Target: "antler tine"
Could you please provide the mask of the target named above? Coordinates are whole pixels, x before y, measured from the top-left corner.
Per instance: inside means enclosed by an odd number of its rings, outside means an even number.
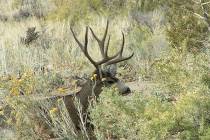
[[[71,26],[70,29],[72,33],[75,40],[81,49],[83,51],[84,51],[84,47],[83,46],[77,38]]]
[[[99,39],[96,35],[91,27],[89,27],[93,36],[96,40],[97,41],[100,48],[101,54],[103,58],[106,58],[107,56],[108,55],[104,52],[107,52],[107,49],[105,49],[105,42],[108,31],[109,21],[107,21],[106,27],[102,40]],[[108,42],[110,40],[109,38]]]
[[[108,48],[111,36],[109,35],[107,43],[104,49],[105,49],[105,56],[107,59],[108,55]]]
[[[106,66],[109,65],[117,63],[130,59],[134,56],[134,51],[130,56],[126,57],[120,57],[111,61],[110,61],[105,64]]]
[[[121,49],[114,55],[108,58],[111,59],[109,60],[116,58],[118,56],[122,57],[122,55],[124,47],[125,39],[123,31],[122,34],[123,38],[122,42]],[[108,50],[108,47],[107,48]]]
[[[122,33],[123,39],[120,51],[119,50],[120,57],[122,57],[123,49],[124,51],[125,38],[123,31]]]
[[[88,27],[86,27],[85,37],[85,41],[84,45],[79,41],[74,32],[72,28],[70,26],[70,29],[72,33],[75,40],[81,49],[84,54],[89,60],[96,68],[97,69],[98,69],[98,65],[97,64],[90,56],[87,49],[88,43]]]
[[[108,19],[107,22],[105,32],[102,40],[103,40],[104,43],[108,32],[109,23]]]
[[[87,50],[88,40],[88,27],[86,27],[85,38],[84,50],[86,54],[88,54]]]
[[[121,48],[118,53],[117,53],[113,56],[108,58],[112,61],[108,61],[105,65],[110,65],[115,63],[119,63],[119,62],[127,60],[133,57],[134,53],[134,52],[129,56],[128,57],[124,57],[122,56],[124,48],[125,41],[125,37],[123,32],[122,31],[122,36],[123,36]]]

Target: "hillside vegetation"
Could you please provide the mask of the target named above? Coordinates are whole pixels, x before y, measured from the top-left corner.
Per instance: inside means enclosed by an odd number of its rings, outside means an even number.
[[[98,140],[199,140],[210,140],[210,134],[210,14],[210,2],[206,0],[87,0],[0,0],[0,140],[41,140],[50,139],[50,134],[61,140],[88,139],[85,125],[81,134],[75,133],[74,128],[63,101],[58,99],[56,106],[50,100],[42,101],[46,97],[78,92],[85,81],[93,76],[94,68],[84,55],[72,35],[69,27],[73,27],[79,39],[84,40],[86,26],[91,26],[99,37],[103,35],[108,19],[109,23],[108,33],[111,37],[109,53],[114,54],[120,48],[122,37],[122,31],[125,35],[125,44],[124,55],[127,56],[134,52],[132,59],[119,63],[117,76],[131,87],[132,93],[126,96],[121,96],[115,87],[104,87],[99,99],[93,103],[89,109],[91,122],[94,126],[94,134]],[[91,35],[89,41],[88,51],[95,60],[101,58],[97,43]],[[79,101],[75,101],[76,106],[81,109]]]

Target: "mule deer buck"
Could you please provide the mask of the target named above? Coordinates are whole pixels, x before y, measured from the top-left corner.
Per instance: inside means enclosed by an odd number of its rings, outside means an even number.
[[[77,98],[82,106],[82,115],[84,116],[88,114],[87,109],[89,105],[89,100],[93,97],[99,97],[99,96],[102,91],[102,87],[107,86],[105,87],[115,84],[119,91],[122,95],[125,95],[131,92],[130,88],[127,86],[116,77],[115,77],[117,72],[116,69],[116,63],[118,63],[129,59],[133,57],[134,53],[127,57],[123,57],[123,51],[125,42],[125,38],[123,32],[122,35],[122,42],[120,50],[114,55],[112,56],[108,56],[108,49],[110,40],[110,36],[109,36],[106,44],[106,39],[108,31],[109,22],[107,21],[105,32],[102,39],[100,39],[96,35],[91,27],[86,27],[85,37],[85,41],[84,44],[81,43],[76,36],[76,35],[72,28],[70,28],[71,31],[75,40],[80,48],[84,54],[95,68],[96,69],[93,73],[94,77],[94,79],[90,79],[84,84],[79,92],[75,94],[71,94],[63,96],[62,97],[66,107],[71,119],[75,126],[76,130],[81,130],[80,126],[81,122],[81,118],[79,117],[77,108],[74,104],[74,99]],[[100,52],[102,56],[102,60],[97,61],[96,63],[95,59],[94,61],[88,52],[87,47],[88,49],[88,31],[90,30],[94,38],[97,42],[99,46]],[[87,123],[85,124],[86,126],[88,131],[89,139],[95,139],[93,135],[93,129],[91,125]]]

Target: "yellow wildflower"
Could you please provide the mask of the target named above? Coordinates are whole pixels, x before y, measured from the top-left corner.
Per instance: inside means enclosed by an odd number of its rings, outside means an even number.
[[[66,92],[66,89],[62,88],[58,88],[57,90],[59,91],[57,92],[64,93]]]
[[[97,74],[94,74],[91,78],[92,81],[97,79]]]
[[[114,91],[118,91],[118,88],[116,87],[114,87]]]
[[[58,112],[58,109],[55,107],[50,110],[50,114],[54,114]]]
[[[2,109],[0,112],[0,115],[4,115],[4,111]]]
[[[106,79],[107,78],[102,78],[102,81],[105,81]]]
[[[94,77],[89,78],[93,81],[94,79]]]
[[[18,82],[20,83],[24,80],[21,79],[19,79]]]
[[[12,96],[18,96],[19,94],[19,89],[15,87],[10,90]]]
[[[96,81],[97,78],[97,74],[94,74],[93,76]]]

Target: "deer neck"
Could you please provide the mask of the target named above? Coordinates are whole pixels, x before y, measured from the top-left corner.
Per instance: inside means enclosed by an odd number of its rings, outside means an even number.
[[[94,94],[96,97],[97,98],[99,96],[102,90],[103,85],[102,82],[98,81],[96,81],[88,80],[83,86],[81,90],[77,93],[77,100],[78,98],[81,104],[82,104],[85,109],[87,109],[87,108],[89,104],[89,100]]]

